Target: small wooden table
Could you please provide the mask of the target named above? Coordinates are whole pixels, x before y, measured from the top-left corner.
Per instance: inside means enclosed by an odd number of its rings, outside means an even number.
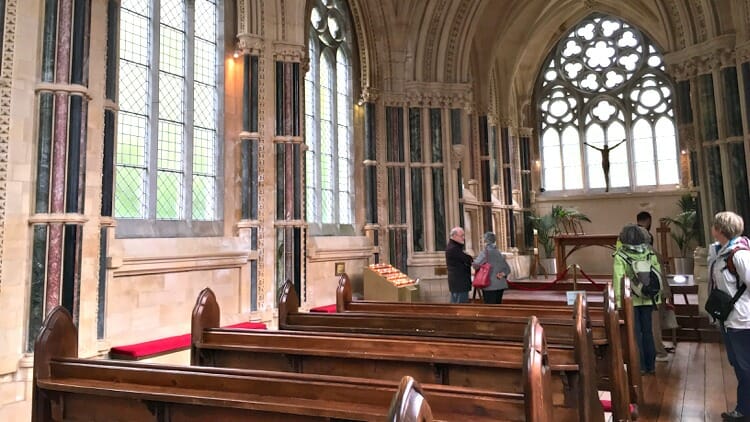
[[[589,246],[602,246],[614,250],[618,237],[616,234],[562,234],[554,237],[555,241],[556,260],[557,270],[557,278],[561,278],[567,267],[567,258],[574,252],[582,248]],[[566,246],[572,246],[572,249],[566,252]]]

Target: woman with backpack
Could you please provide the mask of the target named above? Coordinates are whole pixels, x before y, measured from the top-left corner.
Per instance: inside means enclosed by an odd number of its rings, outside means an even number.
[[[721,414],[724,421],[750,421],[750,292],[739,292],[743,284],[749,288],[750,274],[750,246],[747,238],[741,236],[744,229],[743,217],[731,212],[719,212],[715,217],[711,229],[712,237],[717,241],[709,247],[709,291],[717,289],[731,297],[737,296],[733,307],[721,325],[728,359],[734,370],[738,381],[737,392],[737,404],[735,409]]]
[[[652,316],[656,306],[662,301],[660,292],[661,284],[661,268],[656,255],[650,245],[650,236],[645,229],[635,224],[625,225],[619,235],[619,244],[614,255],[613,276],[613,284],[617,306],[621,308],[622,284],[623,279],[626,275],[630,280],[634,311],[634,330],[640,354],[641,374],[654,374],[656,354],[652,325]],[[651,281],[651,269],[656,275],[656,279]]]
[[[496,235],[492,232],[486,232],[483,237],[485,247],[473,262],[472,265],[476,271],[483,263],[489,263],[491,267],[490,276],[490,285],[483,289],[484,302],[487,304],[501,304],[504,290],[508,288],[507,277],[510,273],[511,269],[501,252],[497,250],[496,241]]]

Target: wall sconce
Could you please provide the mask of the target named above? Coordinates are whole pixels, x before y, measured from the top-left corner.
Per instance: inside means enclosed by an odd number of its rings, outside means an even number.
[[[357,105],[361,107],[362,105],[363,107],[364,101],[361,97],[360,97],[357,102]]]
[[[233,54],[233,58],[235,59],[239,58],[240,54],[240,52],[239,51],[235,51]]]
[[[534,161],[536,167],[539,168],[540,168],[541,164],[540,159],[539,161],[538,159]]]
[[[681,149],[681,154],[683,155],[687,155],[688,151],[684,149],[682,151]]]

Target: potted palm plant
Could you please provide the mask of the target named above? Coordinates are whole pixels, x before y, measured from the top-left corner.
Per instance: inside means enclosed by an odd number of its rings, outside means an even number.
[[[556,274],[556,265],[554,255],[554,236],[561,234],[574,234],[583,233],[582,222],[590,222],[591,220],[584,214],[574,209],[565,208],[560,205],[554,205],[550,213],[542,216],[531,216],[532,227],[536,230],[538,240],[545,253],[545,258],[541,260],[541,264],[549,274]]]
[[[697,214],[697,206],[696,199],[689,194],[684,194],[678,202],[681,212],[674,217],[666,217],[662,219],[670,228],[670,234],[677,247],[676,255],[674,259],[675,263],[674,274],[693,274],[693,263],[692,251],[695,247],[700,237],[700,229],[698,225]]]

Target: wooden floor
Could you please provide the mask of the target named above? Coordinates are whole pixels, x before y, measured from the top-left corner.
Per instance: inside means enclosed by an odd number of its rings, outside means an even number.
[[[657,362],[656,375],[643,376],[644,404],[639,421],[681,421],[685,422],[700,421],[714,421],[721,422],[721,413],[733,408],[736,403],[736,395],[737,381],[733,370],[728,362],[723,344],[717,343],[690,343],[684,342],[678,344],[674,354],[671,353],[669,362]]]

